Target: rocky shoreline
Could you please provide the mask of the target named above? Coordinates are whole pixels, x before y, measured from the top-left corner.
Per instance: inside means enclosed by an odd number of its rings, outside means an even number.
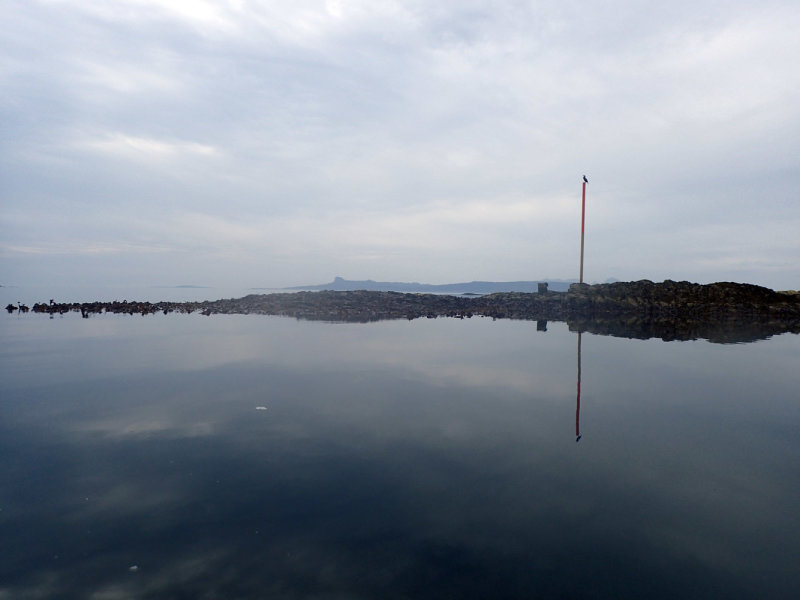
[[[383,320],[447,317],[458,318],[484,317],[546,321],[566,321],[573,330],[628,337],[659,337],[663,339],[708,339],[721,341],[750,341],[785,332],[800,333],[800,295],[775,291],[755,285],[724,282],[705,285],[667,280],[661,283],[644,280],[593,285],[572,284],[567,292],[522,293],[518,292],[497,293],[475,297],[371,291],[330,291],[254,294],[240,298],[198,302],[132,302],[126,301],[71,303],[48,302],[34,304],[33,313],[61,314],[78,311],[86,318],[99,313],[136,314],[146,315],[155,313],[246,314],[280,315],[300,319],[336,322],[367,322]],[[27,307],[8,305],[7,311],[28,311]],[[747,332],[741,340],[732,332],[743,329]]]

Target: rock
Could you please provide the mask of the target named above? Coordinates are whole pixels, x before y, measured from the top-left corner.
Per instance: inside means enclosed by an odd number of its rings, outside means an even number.
[[[660,337],[664,339],[693,339],[700,337],[722,341],[736,341],[731,333],[745,325],[747,341],[789,331],[800,332],[800,295],[776,292],[759,286],[726,282],[703,285],[687,282],[641,280],[593,285],[573,283],[567,292],[547,291],[543,293],[505,292],[476,297],[372,291],[326,291],[265,294],[252,294],[241,298],[199,302],[96,302],[63,304],[52,301],[33,305],[33,312],[51,314],[78,311],[85,317],[103,312],[147,315],[157,313],[199,313],[208,316],[218,314],[259,314],[289,316],[300,319],[340,322],[366,322],[391,319],[435,318],[442,316],[458,318],[477,316],[545,321],[567,321],[573,330],[631,337]],[[6,309],[11,312],[16,308],[10,304]]]

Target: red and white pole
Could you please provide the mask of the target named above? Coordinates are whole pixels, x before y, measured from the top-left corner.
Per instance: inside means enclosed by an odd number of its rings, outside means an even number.
[[[581,230],[581,239],[580,262],[580,274],[579,281],[582,285],[583,281],[584,250],[585,219],[585,212],[586,192],[587,182],[585,176],[582,186],[582,207]]]

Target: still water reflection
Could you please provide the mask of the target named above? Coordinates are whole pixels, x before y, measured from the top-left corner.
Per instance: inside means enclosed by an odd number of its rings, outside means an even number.
[[[800,339],[794,334],[746,345],[630,340],[569,332],[564,323],[444,319],[338,325],[256,316],[115,316],[46,318],[31,314],[0,319],[3,336],[0,394],[0,598],[714,598],[790,598],[798,588],[800,416],[797,394]]]
[[[581,371],[582,361],[581,356],[582,332],[578,332],[577,337],[578,341],[577,358],[577,390],[576,413],[576,429],[575,433],[576,437],[576,442],[580,441],[581,437],[580,428],[580,411],[581,389]]]

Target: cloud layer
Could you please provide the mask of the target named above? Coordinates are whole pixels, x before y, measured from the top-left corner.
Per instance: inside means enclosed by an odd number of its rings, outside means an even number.
[[[11,0],[1,10],[5,26],[0,34],[0,195],[0,255],[3,283],[42,283],[83,278],[86,282],[279,286],[327,281],[333,276],[433,282],[574,277],[577,271],[581,174],[589,175],[586,270],[588,280],[639,278],[748,281],[778,288],[800,288],[800,222],[794,190],[800,182],[800,75],[796,62],[800,9],[792,2],[729,2],[723,12],[712,2],[645,3],[620,1],[582,8],[555,2],[319,2],[168,2],[129,0],[101,3]]]

